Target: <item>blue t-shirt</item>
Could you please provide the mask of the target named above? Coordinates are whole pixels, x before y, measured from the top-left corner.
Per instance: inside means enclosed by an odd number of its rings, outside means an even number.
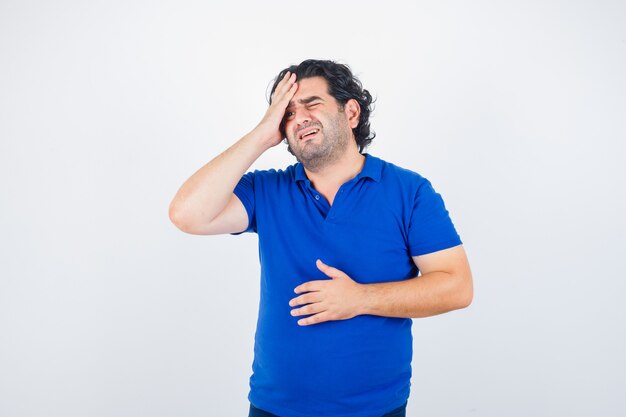
[[[462,244],[442,199],[428,180],[418,174],[364,153],[366,159],[362,171],[340,187],[331,206],[309,181],[300,162],[282,170],[256,170],[243,176],[233,191],[245,206],[249,219],[248,232],[258,233],[261,273],[260,298],[249,399],[257,407],[282,417],[377,417],[404,404],[409,397],[412,353],[411,319],[364,315],[347,320],[330,321],[301,327],[296,322],[304,316],[291,317],[289,301],[296,296],[294,288],[307,281],[330,279],[316,267],[316,258],[344,272],[358,283],[374,283],[411,279],[419,274],[411,256],[422,255]]]

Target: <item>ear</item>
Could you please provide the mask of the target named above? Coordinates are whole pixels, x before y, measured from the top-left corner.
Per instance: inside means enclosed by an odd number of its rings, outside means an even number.
[[[351,128],[352,129],[356,128],[359,124],[360,112],[360,106],[358,102],[354,99],[350,99],[345,103],[344,107],[344,111],[348,119],[348,122]]]

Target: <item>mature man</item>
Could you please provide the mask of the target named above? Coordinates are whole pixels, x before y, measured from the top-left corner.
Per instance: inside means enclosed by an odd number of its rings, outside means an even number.
[[[308,60],[280,71],[272,89],[270,106],[260,123],[249,133],[196,172],[181,187],[170,206],[170,218],[179,229],[191,234],[213,234],[253,232],[258,233],[261,270],[261,296],[254,351],[253,373],[250,379],[250,416],[315,417],[361,417],[404,416],[410,388],[412,349],[411,318],[426,317],[469,306],[473,297],[472,276],[463,246],[441,197],[425,177],[362,152],[375,136],[370,131],[371,97],[347,66],[330,61]],[[246,171],[262,153],[285,139],[298,162],[283,169]]]

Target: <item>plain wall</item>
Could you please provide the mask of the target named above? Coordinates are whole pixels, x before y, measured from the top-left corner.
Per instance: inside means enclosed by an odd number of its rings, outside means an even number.
[[[469,308],[413,321],[414,361],[408,416],[621,416],[626,408],[624,261],[626,250],[624,142],[626,138],[626,5],[619,1],[527,1],[279,2],[216,4],[198,1],[1,1],[0,12],[0,417],[245,416],[258,302],[259,272],[257,236],[192,236],[179,231],[168,219],[168,206],[180,186],[195,171],[253,128],[265,113],[267,87],[280,69],[308,58],[334,59],[349,65],[378,100],[371,122],[377,136],[368,152],[426,176],[443,197],[467,251],[474,276],[475,299]],[[250,169],[282,168],[296,161],[281,144],[265,153]]]

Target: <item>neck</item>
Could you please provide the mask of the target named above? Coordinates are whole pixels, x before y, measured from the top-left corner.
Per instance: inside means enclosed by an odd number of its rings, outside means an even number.
[[[344,183],[357,176],[361,171],[364,165],[366,157],[358,152],[356,146],[348,148],[349,150],[331,164],[325,166],[319,170],[315,171],[311,171],[304,166],[305,173],[315,188],[319,190],[329,188],[338,188]]]

